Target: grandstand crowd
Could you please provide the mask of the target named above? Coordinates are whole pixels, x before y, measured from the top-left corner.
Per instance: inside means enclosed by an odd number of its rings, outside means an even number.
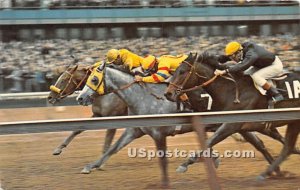
[[[229,37],[206,37],[208,36],[176,38],[174,37],[164,38],[143,38],[126,40],[116,39],[109,39],[104,41],[88,40],[63,40],[59,39],[47,40],[39,40],[31,42],[16,42],[0,43],[0,76],[0,93],[7,92],[20,92],[47,91],[49,86],[54,83],[58,76],[71,64],[85,64],[89,65],[101,60],[105,59],[106,52],[111,48],[126,48],[142,56],[149,54],[160,56],[166,54],[176,55],[193,51],[201,52],[208,51],[218,54],[223,54],[225,44],[232,40],[236,40],[242,42],[247,40],[251,40],[264,46],[278,55],[283,62],[286,68],[290,70],[300,70],[300,44],[299,46],[300,36],[294,36],[286,34],[281,35],[265,37],[260,36],[242,37],[235,38]],[[70,56],[75,55],[76,61]]]

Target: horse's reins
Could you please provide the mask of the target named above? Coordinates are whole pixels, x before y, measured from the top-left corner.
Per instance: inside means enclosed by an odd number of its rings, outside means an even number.
[[[175,84],[171,82],[170,81],[170,85],[172,85],[176,87],[177,88],[175,92],[175,94],[179,95],[180,93],[184,93],[188,92],[193,91],[206,86],[212,83],[218,76],[219,75],[214,75],[212,78],[205,82],[199,85],[186,89],[183,90],[183,88],[184,86],[191,76],[193,72],[195,73],[197,77],[202,78],[206,78],[204,79],[208,78],[199,74],[195,71],[195,66],[186,61],[183,61],[183,63],[185,63],[191,67],[191,69],[185,78],[182,84],[180,85]],[[231,77],[221,76],[222,77],[226,79],[234,82],[236,87],[236,96],[234,102],[235,103],[240,103],[239,96],[239,92],[236,81],[234,80],[232,75],[229,73],[227,74]],[[203,56],[202,55],[202,60],[199,62],[202,62],[203,58]],[[198,59],[198,55],[196,59],[197,61]]]
[[[236,88],[234,89],[236,89],[236,93],[235,100],[233,102],[237,104],[240,103],[239,96],[239,91],[236,81],[235,81],[233,76],[229,73],[226,74],[230,76],[231,77],[224,76],[220,76],[223,78],[231,81],[234,82]]]
[[[70,76],[70,80],[69,78],[67,85],[63,88],[65,89],[62,90],[54,85],[53,87],[57,90],[54,91],[59,94],[59,99],[62,99],[70,95],[75,91],[79,89],[83,83],[88,77],[89,76],[89,72],[91,72],[90,67],[85,74],[85,75],[82,80],[78,83],[74,80],[74,74],[67,71],[64,72]],[[75,86],[76,86],[74,91],[72,92],[71,92],[64,94],[64,93],[71,83],[75,84]]]
[[[130,87],[135,83],[138,81],[134,81],[132,82],[127,84],[117,89],[107,92],[106,94],[113,93],[115,93],[119,91],[124,90]]]
[[[187,82],[190,78],[193,72],[195,73],[197,77],[206,79],[207,77],[201,75],[196,72],[195,69],[194,65],[193,65],[186,61],[183,61],[183,63],[184,63],[191,67],[191,69],[185,78],[182,84],[180,85],[178,85],[174,83],[170,82],[170,85],[175,86],[177,88],[175,92],[177,94],[184,93],[198,89],[202,87],[204,87],[208,85],[214,81],[218,76],[219,75],[214,75],[212,78],[205,82],[199,85],[195,86],[194,87],[183,90],[183,88]]]

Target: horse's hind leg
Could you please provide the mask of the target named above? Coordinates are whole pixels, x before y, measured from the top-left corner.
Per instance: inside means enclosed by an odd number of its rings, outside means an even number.
[[[158,139],[154,139],[156,144],[156,147],[158,151],[162,151],[165,153],[160,157],[159,158],[159,162],[162,174],[162,185],[163,187],[167,187],[169,186],[168,169],[168,161],[166,155],[166,148],[167,150],[166,142],[166,138],[165,136]]]
[[[112,142],[116,132],[116,129],[107,129],[106,132],[105,140],[103,148],[103,154],[108,150],[111,145]]]
[[[120,138],[119,138],[117,142],[112,145],[101,157],[100,159],[90,164],[86,165],[84,169],[80,172],[84,174],[89,174],[93,168],[100,168],[110,157],[112,155],[116,153],[131,142],[135,139],[140,137],[144,135],[144,133],[138,128],[127,128]]]
[[[238,124],[234,123],[228,124],[229,123],[225,123],[221,125],[214,134],[213,136],[206,141],[207,145],[207,148],[210,148],[219,142],[223,140],[232,134],[238,131],[243,124]],[[197,157],[190,157],[187,161],[181,164],[176,170],[177,172],[182,173],[187,171],[189,165],[191,165],[198,161],[200,159]],[[219,163],[219,159],[214,157],[214,163],[216,168],[218,167]]]
[[[268,129],[264,128],[262,130],[258,130],[259,133],[260,131],[260,133],[270,137],[282,143],[283,145],[285,142],[285,138],[278,132],[277,128],[272,128]],[[292,151],[292,154],[300,154],[300,149],[296,147],[294,147]]]
[[[53,155],[60,155],[61,153],[63,148],[67,147],[68,144],[78,135],[84,131],[85,130],[76,130],[78,131],[73,131],[70,136],[69,136],[65,139],[63,143],[56,148],[55,149],[53,152]]]
[[[263,141],[257,137],[254,133],[248,132],[240,132],[240,133],[246,140],[247,141],[254,146],[257,150],[261,152],[267,161],[268,161],[271,165],[274,160],[270,153],[269,153],[264,145]],[[274,170],[278,173],[280,173],[280,171],[279,167]]]
[[[260,174],[260,176],[258,176],[258,179],[261,180],[265,179],[268,175],[271,175],[274,170],[291,154],[296,143],[298,135],[300,131],[297,127],[297,123],[293,123],[288,125],[285,138],[286,140],[283,148],[278,158],[268,167],[266,171]]]

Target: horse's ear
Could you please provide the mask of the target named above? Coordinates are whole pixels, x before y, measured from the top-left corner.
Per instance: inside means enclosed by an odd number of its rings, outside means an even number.
[[[198,53],[196,51],[193,55],[193,60],[192,64],[193,64],[198,60],[196,60],[198,57]]]
[[[106,64],[105,63],[104,61],[98,68],[97,70],[102,71],[104,70]]]
[[[71,73],[73,73],[77,70],[78,66],[78,65],[73,66],[75,67],[71,67],[70,72]]]
[[[83,69],[87,71],[88,70],[93,70],[94,66],[92,65],[90,66],[83,67],[85,68]]]
[[[188,63],[193,64],[195,64],[193,63],[197,60],[195,60],[197,57],[197,53],[195,52],[190,52],[186,60]]]

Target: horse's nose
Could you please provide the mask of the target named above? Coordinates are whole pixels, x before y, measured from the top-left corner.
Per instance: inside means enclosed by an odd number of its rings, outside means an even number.
[[[47,98],[49,103],[53,104],[55,101],[55,99],[51,96],[49,95]]]
[[[170,99],[172,95],[172,93],[170,92],[165,92],[164,95],[167,99]]]
[[[78,103],[82,105],[83,103],[83,98],[82,97],[78,97],[77,99]]]
[[[53,97],[49,95],[47,98],[49,102],[52,98]]]

